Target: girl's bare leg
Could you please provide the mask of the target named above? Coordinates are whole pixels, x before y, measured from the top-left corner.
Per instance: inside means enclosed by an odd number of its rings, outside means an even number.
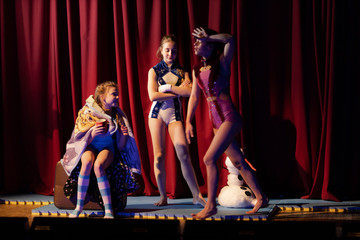
[[[188,185],[193,196],[193,204],[199,204],[205,206],[206,202],[203,197],[200,191],[199,187],[193,167],[191,161],[186,140],[184,129],[183,125],[181,121],[176,121],[168,125],[169,134],[175,148],[178,159],[180,160],[182,173]]]
[[[208,195],[208,200],[203,210],[196,214],[193,214],[193,217],[199,219],[204,219],[208,217],[217,213],[216,202],[216,194],[218,183],[218,169],[216,165],[217,159],[227,150],[231,143],[233,143],[236,135],[237,135],[240,129],[239,123],[224,122],[218,130],[214,130],[215,135],[204,157],[204,162],[206,166],[207,173]],[[243,160],[235,160],[236,165],[244,175],[243,176],[244,180],[248,183],[250,187],[253,191],[258,200],[258,203],[250,213],[253,211],[257,211],[260,207],[264,205],[266,201],[263,199],[267,199],[263,194],[258,184],[254,175],[251,170],[247,171],[246,168],[248,165],[243,163],[244,159],[241,157],[239,158]],[[236,158],[234,152],[233,147],[226,153],[230,154],[233,159]],[[241,154],[239,147],[238,150]]]
[[[196,214],[193,214],[193,217],[197,219],[204,219],[208,217],[217,213],[216,202],[216,195],[218,183],[218,169],[216,163],[218,159],[227,148],[238,132],[239,126],[229,122],[224,122],[217,131],[215,129],[215,135],[203,159],[206,166],[207,174],[208,198],[208,200],[203,210]]]
[[[166,184],[165,160],[165,125],[162,120],[150,118],[149,121],[149,127],[151,135],[153,147],[154,161],[154,172],[159,191],[160,195],[160,200],[153,204],[157,206],[162,206],[167,205]]]
[[[243,155],[240,149],[240,147],[236,141],[233,141],[230,145],[225,152],[225,154],[229,157],[233,164],[233,165],[239,169],[241,175],[250,188],[254,193],[257,200],[257,202],[252,210],[246,213],[250,214],[257,212],[261,207],[266,207],[269,201],[268,199],[262,190],[259,184],[255,175],[250,166],[246,163]]]
[[[82,165],[80,170],[80,174],[84,176],[89,176],[91,172],[91,170],[95,160],[95,154],[92,149],[87,148],[81,157],[81,161]]]

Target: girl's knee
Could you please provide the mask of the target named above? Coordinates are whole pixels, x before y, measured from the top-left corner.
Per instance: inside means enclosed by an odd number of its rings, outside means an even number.
[[[176,144],[175,146],[175,150],[178,158],[179,158],[180,161],[187,159],[188,159],[189,154],[187,148],[187,146],[186,145]]]
[[[240,172],[242,170],[243,166],[243,164],[241,160],[231,160],[232,163],[234,167],[238,169]]]
[[[231,160],[232,163],[234,167],[238,169],[239,171],[246,170],[246,171],[249,170],[254,170],[253,167],[248,164],[245,160],[245,158],[241,157],[240,158]]]
[[[91,156],[82,156],[81,160],[82,168],[89,169],[91,169],[94,163],[94,158]]]
[[[94,172],[96,176],[96,177],[100,177],[103,176],[104,172],[105,172],[104,165],[102,162],[96,161],[95,160],[94,167]]]
[[[229,158],[235,168],[237,168],[239,171],[243,169],[246,164],[244,160],[245,159],[243,155],[242,150],[238,151],[236,151],[226,152],[227,157]]]
[[[93,164],[93,159],[88,158],[84,158],[83,160],[82,158],[82,165],[86,167],[90,166],[90,168]]]
[[[216,159],[214,157],[205,155],[203,159],[204,164],[207,166],[212,165],[216,163]]]

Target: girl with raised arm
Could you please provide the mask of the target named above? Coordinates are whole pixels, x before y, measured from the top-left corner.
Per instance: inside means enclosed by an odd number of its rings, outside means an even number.
[[[230,66],[234,52],[235,46],[233,38],[230,34],[218,34],[214,31],[209,29],[198,28],[193,31],[193,35],[196,40],[194,44],[194,51],[196,55],[202,57],[201,62],[194,66],[193,75],[193,84],[188,106],[186,125],[186,136],[189,144],[194,136],[193,127],[191,122],[198,104],[200,92],[202,90],[207,100],[210,113],[209,114],[213,125],[214,137],[203,159],[206,166],[207,174],[208,196],[208,200],[203,210],[192,216],[198,219],[204,219],[217,213],[216,200],[216,195],[218,183],[218,170],[216,162],[224,152],[230,159],[235,167],[239,169],[240,173],[248,185],[252,190],[256,196],[257,202],[253,209],[246,213],[254,213],[268,204],[268,199],[263,192],[251,168],[245,161],[245,159],[235,138],[242,128],[242,119],[232,102],[229,89],[230,85]]]

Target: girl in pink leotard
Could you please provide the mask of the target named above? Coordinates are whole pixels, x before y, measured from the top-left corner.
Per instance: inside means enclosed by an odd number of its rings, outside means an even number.
[[[198,85],[202,90],[207,100],[209,108],[209,114],[211,121],[212,119],[213,128],[218,129],[224,121],[233,122],[238,122],[240,125],[242,120],[239,113],[233,104],[230,96],[229,89],[229,75],[227,76],[219,75],[219,66],[220,62],[218,58],[213,59],[208,61],[204,59],[198,64],[194,68],[195,75],[198,80]]]
[[[188,105],[186,124],[186,135],[189,145],[194,134],[191,122],[197,107],[201,88],[208,102],[209,109],[214,131],[214,137],[203,159],[206,166],[207,174],[208,196],[208,200],[203,210],[192,216],[197,219],[203,219],[217,213],[216,200],[216,195],[218,183],[218,169],[216,163],[217,159],[225,152],[232,162],[234,166],[238,168],[240,173],[255,195],[257,202],[253,209],[247,213],[254,213],[268,204],[268,200],[261,188],[250,166],[246,163],[245,159],[235,138],[241,129],[242,125],[242,120],[240,115],[232,103],[229,91],[230,64],[234,53],[235,46],[233,38],[230,34],[218,34],[212,30],[205,30],[202,28],[197,28],[192,32],[195,39],[194,48],[195,54],[204,58],[199,64],[195,65],[193,72],[193,85]]]

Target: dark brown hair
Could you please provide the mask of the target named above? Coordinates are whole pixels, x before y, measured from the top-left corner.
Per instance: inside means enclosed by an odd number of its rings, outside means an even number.
[[[207,44],[210,44],[214,46],[211,58],[216,57],[217,57],[222,54],[224,49],[224,45],[223,43],[215,42],[207,42]],[[204,28],[204,29],[208,36],[219,34],[216,31],[208,28]]]

